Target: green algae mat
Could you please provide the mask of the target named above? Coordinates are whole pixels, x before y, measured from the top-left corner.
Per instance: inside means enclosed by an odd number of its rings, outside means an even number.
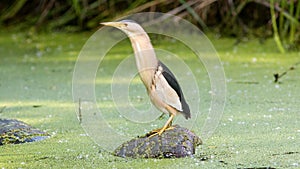
[[[194,157],[164,159],[124,158],[117,157],[106,151],[89,137],[81,126],[77,118],[76,111],[72,98],[72,78],[74,66],[78,55],[86,40],[90,37],[91,33],[67,34],[63,33],[43,34],[34,34],[30,32],[0,32],[0,118],[20,120],[49,134],[49,138],[42,141],[19,144],[12,144],[0,146],[0,168],[7,168],[300,168],[300,162],[300,75],[300,68],[296,67],[280,78],[278,83],[274,83],[274,74],[284,72],[300,60],[300,52],[292,52],[284,54],[279,53],[272,39],[266,40],[263,44],[256,39],[248,39],[236,45],[234,39],[210,37],[219,55],[226,74],[227,95],[225,109],[218,127],[211,137],[203,141],[202,145],[197,148]],[[196,72],[205,73],[191,58],[183,44],[162,38],[153,39],[154,46],[169,50],[183,58]],[[110,52],[111,57],[107,59],[109,66],[100,71],[111,73],[116,66],[131,52],[129,41],[123,41]],[[99,101],[108,108],[112,101],[99,91],[100,89],[111,90],[107,86],[111,82],[105,79],[96,79],[96,89],[99,93]],[[199,76],[200,94],[205,95],[210,91],[206,89],[210,81]],[[127,132],[139,135],[144,134],[144,129],[135,128]],[[165,122],[166,116],[160,123],[153,127],[158,127]],[[204,97],[202,102],[210,102],[210,100]],[[202,111],[207,111],[205,105]],[[119,124],[116,119],[115,126]]]

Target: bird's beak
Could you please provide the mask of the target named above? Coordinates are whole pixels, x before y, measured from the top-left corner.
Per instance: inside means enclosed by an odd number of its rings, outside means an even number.
[[[126,26],[125,23],[119,22],[101,22],[103,23],[99,23],[106,26],[116,27],[117,28],[121,28]]]

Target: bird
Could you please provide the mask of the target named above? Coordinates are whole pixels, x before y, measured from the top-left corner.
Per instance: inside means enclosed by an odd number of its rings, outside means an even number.
[[[191,118],[191,114],[189,106],[184,97],[183,92],[177,80],[174,75],[167,66],[158,59],[150,39],[148,35],[142,27],[136,21],[130,20],[120,20],[122,21],[109,22],[105,22],[99,23],[106,26],[114,27],[120,30],[125,33],[128,37],[131,43],[133,49],[137,67],[139,74],[141,80],[145,86],[146,90],[151,102],[157,109],[166,114],[169,114],[169,118],[163,127],[155,130],[154,129],[151,135],[161,135],[164,131],[172,128],[172,121],[176,115],[181,114],[187,119]]]

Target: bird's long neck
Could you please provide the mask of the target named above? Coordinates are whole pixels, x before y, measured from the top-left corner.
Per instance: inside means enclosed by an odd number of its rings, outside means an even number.
[[[149,86],[150,88],[153,77],[158,65],[158,60],[157,58],[149,37],[146,33],[140,33],[142,34],[138,34],[129,37],[131,41],[133,49],[135,54],[136,64],[141,78],[144,83],[148,88]]]
[[[153,67],[156,68],[158,62],[156,56],[155,52],[151,43],[150,39],[146,33],[140,33],[142,34],[137,34],[133,36],[130,36],[130,38],[135,55],[136,63],[139,71],[143,71],[145,68],[149,68]]]

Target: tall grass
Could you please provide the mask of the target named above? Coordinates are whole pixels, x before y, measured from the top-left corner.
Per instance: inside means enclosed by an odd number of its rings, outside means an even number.
[[[271,0],[270,3],[270,8],[272,20],[273,29],[274,33],[274,38],[278,47],[281,52],[285,52],[284,48],[289,49],[296,49],[298,44],[300,43],[300,24],[299,20],[300,12],[300,1],[298,0],[296,1],[292,0],[288,1],[284,0],[277,2],[273,0]],[[276,7],[279,14],[279,22],[278,20],[279,25],[277,27],[277,21],[276,19],[278,15],[275,11]],[[282,45],[283,43],[284,47]]]
[[[275,10],[274,7],[275,7],[274,0],[270,0],[271,3],[270,8],[271,15],[272,25],[274,33],[273,32],[274,36],[274,39],[277,45],[277,46],[281,53],[285,53],[285,49],[283,48],[282,44],[278,31],[276,20]]]
[[[50,31],[56,30],[63,31],[78,31],[94,29],[98,27],[100,21],[109,20],[113,20],[122,16],[140,12],[162,12],[172,14],[189,20],[205,31],[213,31],[218,33],[222,36],[234,36],[241,40],[245,36],[254,36],[262,38],[273,36],[278,46],[278,49],[282,52],[289,49],[296,49],[300,42],[300,28],[299,24],[300,10],[300,0],[223,0],[221,1],[213,0],[130,0],[126,1],[122,0],[69,0],[65,1],[53,0],[12,0],[14,1],[4,0],[0,2],[0,26],[8,28],[13,27],[32,28],[37,31],[43,30]]]

